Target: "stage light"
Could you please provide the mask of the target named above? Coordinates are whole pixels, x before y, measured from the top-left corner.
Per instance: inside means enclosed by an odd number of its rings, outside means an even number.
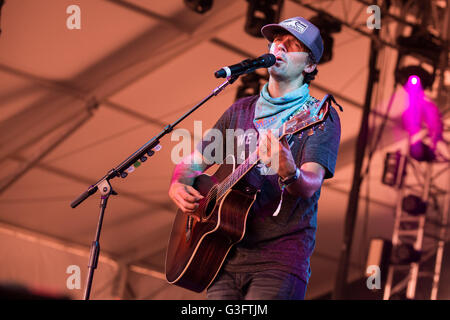
[[[435,79],[435,76],[427,71],[421,66],[410,65],[410,66],[400,68],[395,71],[395,77],[396,83],[406,86],[407,84],[416,85],[420,84],[424,90],[431,87]]]
[[[387,153],[385,158],[384,169],[382,179],[382,183],[389,186],[394,186],[398,184],[400,186],[402,185],[404,177],[406,173],[405,167],[403,167],[403,171],[400,178],[399,175],[400,165],[402,160],[405,158],[401,154],[399,150],[394,153]]]
[[[261,29],[264,25],[269,24],[278,23],[280,16],[284,0],[247,0],[249,4],[248,7],[246,20],[244,29],[246,33],[254,37],[262,38]]]
[[[185,5],[192,10],[198,13],[203,14],[211,9],[213,4],[213,0],[184,0]]]
[[[409,36],[402,36],[397,37],[396,42],[398,46],[398,56],[395,71],[395,82],[403,85],[408,84],[414,85],[421,84],[423,89],[431,88],[435,79],[436,72],[439,62],[441,54],[445,47],[440,39],[437,38],[430,33],[424,31],[418,27],[414,27]],[[405,58],[413,58],[421,62],[416,65],[409,63],[406,67]],[[426,63],[431,71],[426,71],[423,67]],[[413,77],[410,82],[410,76],[416,76],[415,81]]]
[[[420,162],[424,161],[425,162],[431,162],[435,160],[436,159],[436,155],[434,150],[429,146],[422,141],[418,141],[410,145],[410,156],[414,159]]]
[[[325,13],[320,13],[312,18],[311,17],[310,22],[317,26],[320,31],[321,35],[324,45],[324,51],[319,64],[322,64],[331,61],[333,57],[333,50],[334,40],[332,36],[333,33],[337,33],[341,31],[342,26],[340,22],[331,16]]]
[[[423,201],[420,197],[413,195],[409,195],[405,197],[404,197],[402,201],[402,209],[409,214],[415,216],[421,215],[426,213],[427,207],[427,203]]]
[[[402,54],[406,54],[420,57],[431,62],[435,62],[438,63],[440,58],[441,53],[444,49],[444,47],[439,39],[430,33],[428,32],[424,32],[422,28],[416,27],[412,28],[411,35],[407,36],[402,35],[397,37],[396,42],[399,46]]]
[[[403,243],[403,244],[398,245],[394,248],[392,257],[391,262],[396,265],[404,265],[420,261],[421,256],[421,252],[418,251],[414,249],[413,245],[407,243]]]

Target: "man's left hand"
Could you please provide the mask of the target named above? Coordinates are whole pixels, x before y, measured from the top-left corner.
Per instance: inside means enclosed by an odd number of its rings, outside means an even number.
[[[262,136],[258,149],[259,156],[262,162],[267,166],[272,168],[281,178],[285,178],[294,175],[296,170],[296,165],[288,142],[286,136],[285,136],[280,140],[275,136],[271,130],[268,130],[267,134]]]

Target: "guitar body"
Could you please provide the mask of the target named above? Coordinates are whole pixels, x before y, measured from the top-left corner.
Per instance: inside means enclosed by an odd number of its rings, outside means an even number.
[[[179,209],[174,221],[166,256],[166,277],[169,283],[177,285],[196,292],[200,292],[207,288],[215,278],[232,246],[241,240],[244,236],[247,217],[258,191],[251,186],[240,181],[226,192],[222,197],[216,198],[218,183],[222,182],[235,168],[234,164],[222,164],[213,175],[202,174],[195,179],[194,187],[205,197],[200,201],[196,214],[201,217],[201,221],[197,222]]]

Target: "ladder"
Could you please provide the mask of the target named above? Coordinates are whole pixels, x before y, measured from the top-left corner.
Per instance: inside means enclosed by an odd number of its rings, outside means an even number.
[[[437,300],[442,261],[448,223],[450,179],[449,164],[443,164],[432,162],[421,162],[414,159],[408,154],[401,157],[396,184],[398,190],[392,242],[392,252],[383,296],[383,300],[396,299],[416,299],[420,284],[420,299]],[[420,198],[426,204],[426,208],[422,214],[415,214],[405,211],[404,200],[408,193]],[[402,183],[404,170],[408,173],[406,182]]]

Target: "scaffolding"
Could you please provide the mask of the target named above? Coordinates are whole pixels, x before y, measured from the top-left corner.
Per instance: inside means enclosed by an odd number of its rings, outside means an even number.
[[[383,296],[383,300],[396,299],[425,299],[436,300],[438,296],[439,282],[441,273],[442,261],[447,234],[450,197],[450,172],[449,162],[440,162],[434,161],[428,162],[415,160],[408,151],[402,154],[396,179],[397,193],[397,201],[393,234],[392,239],[392,252]],[[405,202],[412,199],[420,199],[415,207]]]

